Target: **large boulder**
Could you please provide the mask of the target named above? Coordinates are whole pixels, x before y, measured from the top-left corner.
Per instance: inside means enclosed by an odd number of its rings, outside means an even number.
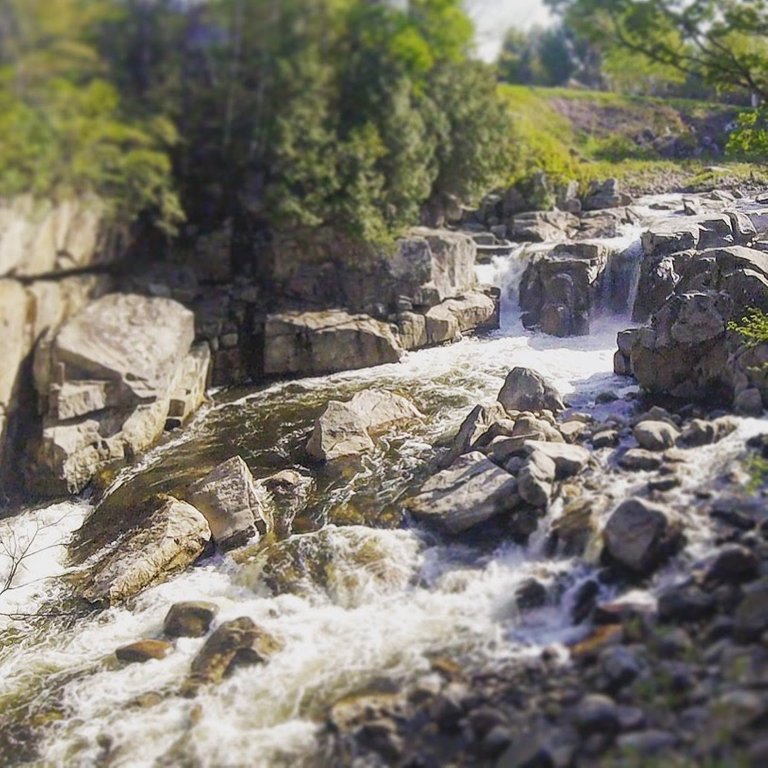
[[[579,219],[571,213],[560,211],[536,211],[520,213],[513,217],[510,227],[512,239],[516,241],[543,242],[561,242],[573,238],[579,230]]]
[[[565,408],[561,395],[543,376],[534,370],[522,367],[516,367],[508,374],[497,399],[507,411],[547,411],[558,412]]]
[[[267,376],[310,376],[357,369],[398,362],[402,358],[403,350],[390,325],[364,315],[352,315],[342,310],[333,309],[314,312],[290,312],[268,315],[264,328],[263,373]]]
[[[585,335],[589,333],[591,315],[600,289],[601,279],[608,265],[609,252],[606,246],[600,243],[581,242],[559,245],[532,261],[523,276],[520,289],[520,305],[524,325],[529,328],[539,328],[547,334],[563,337]]]
[[[459,458],[447,469],[435,475],[424,484],[419,494],[407,502],[407,508],[415,518],[431,525],[438,529],[451,534],[459,534],[502,513],[511,512],[520,504],[516,479],[478,452],[472,452]]]
[[[441,465],[444,469],[449,466],[460,456],[473,450],[476,446],[478,441],[494,424],[507,419],[507,415],[501,403],[497,402],[489,406],[475,406],[462,423],[446,454],[441,457]]]
[[[727,294],[709,291],[678,294],[671,297],[664,306],[653,318],[650,326],[623,335],[621,342],[629,369],[644,389],[655,394],[667,394],[680,398],[702,398],[723,395],[728,387],[726,370],[728,358],[726,339],[728,323],[733,313],[733,302]]]
[[[207,347],[192,348],[195,322],[192,313],[173,300],[128,294],[110,294],[96,301],[62,327],[52,340],[38,345],[35,360],[35,383],[43,413],[42,433],[34,443],[30,476],[37,490],[55,494],[82,490],[99,470],[109,462],[130,458],[149,448],[161,434],[169,418],[178,423],[198,407],[203,399],[210,361]]]
[[[671,526],[665,508],[641,499],[633,498],[621,503],[610,517],[604,531],[605,552],[612,561],[639,575],[645,575],[651,572],[670,551],[670,546],[677,536],[677,531]]]
[[[187,490],[186,497],[206,518],[217,546],[225,551],[245,545],[250,539],[267,534],[274,526],[265,491],[257,485],[248,467],[241,457],[235,456],[217,467]]]
[[[95,565],[81,588],[81,594],[89,602],[101,605],[112,605],[126,600],[150,585],[189,566],[202,554],[211,538],[211,532],[205,517],[190,504],[169,497],[159,503],[159,507],[138,526],[127,533],[114,550]]]
[[[612,178],[602,182],[593,181],[588,192],[583,201],[583,207],[585,211],[592,211],[616,208],[632,204],[632,198],[627,194],[622,192],[619,180]]]
[[[307,451],[311,458],[317,461],[329,461],[343,457],[357,455],[373,449],[374,445],[372,437],[375,433],[395,424],[423,418],[423,416],[409,400],[397,394],[381,390],[364,390],[356,394],[349,402],[330,401],[317,421],[307,446]]]
[[[556,474],[556,463],[543,452],[534,450],[528,459],[524,463],[517,475],[518,495],[533,507],[546,507],[553,493]]]

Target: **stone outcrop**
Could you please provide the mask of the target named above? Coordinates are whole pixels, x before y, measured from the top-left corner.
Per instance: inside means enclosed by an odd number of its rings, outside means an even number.
[[[248,467],[240,456],[236,456],[221,464],[186,491],[187,498],[206,518],[214,540],[219,548],[226,551],[245,545],[250,540],[267,534],[273,527],[273,520],[264,490],[257,485]]]
[[[415,518],[449,534],[459,534],[502,513],[512,512],[520,503],[516,479],[478,452],[471,452],[459,458],[447,469],[435,475],[426,482],[418,495],[408,501],[407,508]]]
[[[578,217],[570,213],[559,211],[536,211],[522,213],[515,215],[511,222],[510,231],[511,238],[516,241],[531,242],[558,242],[573,239],[578,232],[580,225]]]
[[[0,205],[0,276],[35,278],[106,264],[114,259],[120,234],[114,227],[107,225],[106,205],[96,197],[74,198],[53,203],[34,199],[30,196],[20,196]]]
[[[317,421],[307,446],[307,452],[312,459],[318,461],[330,461],[344,457],[353,456],[372,450],[374,446],[373,436],[379,431],[395,424],[424,418],[423,416],[409,400],[397,394],[380,390],[364,390],[356,394],[349,402],[330,401]]]
[[[260,272],[260,278],[271,286],[271,295],[320,307],[343,306],[351,311],[377,314],[393,312],[399,299],[406,298],[416,306],[428,307],[462,294],[476,286],[475,274],[476,246],[473,239],[466,234],[437,229],[415,228],[399,241],[392,252],[363,244],[342,241],[329,230],[294,231],[290,233],[278,233],[263,256]]]
[[[645,274],[646,286],[639,296],[635,314],[642,314],[647,307],[654,309],[647,327],[619,333],[615,367],[617,373],[634,375],[646,390],[682,398],[716,397],[731,402],[749,402],[756,413],[760,408],[761,397],[768,403],[768,384],[762,365],[763,359],[768,360],[768,351],[763,344],[749,345],[736,333],[729,330],[729,322],[740,319],[749,308],[768,311],[768,255],[757,249],[740,246],[731,246],[677,254],[662,261],[667,266]]]
[[[582,242],[558,245],[549,252],[534,259],[524,274],[520,288],[520,306],[524,325],[528,328],[540,328],[544,333],[564,337],[589,334],[590,319],[600,288],[601,279],[608,264],[608,250],[605,244]]]
[[[34,368],[35,384],[43,417],[41,433],[34,442],[30,475],[34,489],[51,494],[79,491],[86,486],[98,471],[108,463],[131,458],[150,447],[161,434],[169,418],[179,423],[201,404],[207,379],[210,357],[207,347],[193,348],[194,326],[192,313],[172,300],[125,294],[111,294],[96,301],[63,326],[53,338],[37,346]]]
[[[584,199],[582,204],[585,211],[591,211],[616,208],[629,205],[633,202],[631,196],[621,191],[621,185],[617,179],[613,178],[602,182],[593,181],[587,194]]]
[[[719,283],[721,277],[712,274],[715,260],[714,271],[724,270],[728,273],[750,270],[749,262],[758,261],[757,274],[765,274],[765,254],[743,247],[752,243],[756,236],[755,228],[746,216],[733,212],[663,220],[646,231],[642,237],[644,257],[641,265],[637,296],[632,312],[634,321],[643,322],[662,307],[667,298],[676,291],[689,290],[695,285],[702,286],[702,275],[707,275]],[[727,274],[724,281],[746,285],[754,281],[753,276],[739,275],[736,282],[732,274]]]
[[[342,310],[327,310],[316,312],[289,312],[267,316],[264,328],[263,372],[267,377],[301,375],[309,376],[399,362],[404,351],[390,325],[365,315],[352,315]]]
[[[3,369],[0,373],[0,486],[18,490],[14,470],[20,456],[5,449],[10,444],[19,445],[30,432],[36,419],[32,378],[32,353],[38,341],[80,311],[88,302],[108,291],[112,281],[106,274],[72,273],[109,264],[119,255],[122,245],[122,231],[106,221],[104,205],[96,198],[73,199],[53,204],[24,196],[0,203],[0,356],[3,360]]]
[[[112,605],[126,600],[150,585],[191,565],[203,552],[211,538],[211,532],[205,517],[191,505],[169,497],[138,526],[127,533],[114,550],[94,566],[81,590],[82,596],[89,602],[101,605]]]

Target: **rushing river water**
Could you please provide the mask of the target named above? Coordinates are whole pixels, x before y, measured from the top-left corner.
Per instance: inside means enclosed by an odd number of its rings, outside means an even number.
[[[526,256],[523,252],[480,268],[482,280],[503,286],[505,297],[501,330],[487,337],[409,354],[402,364],[233,392],[217,392],[192,423],[118,477],[98,510],[85,498],[27,511],[0,524],[0,540],[10,543],[0,568],[7,572],[11,553],[27,548],[30,553],[0,599],[0,763],[48,766],[271,766],[322,765],[315,734],[330,705],[343,698],[376,688],[383,680],[405,684],[430,673],[432,660],[444,656],[465,664],[493,664],[575,639],[583,630],[573,626],[569,609],[575,591],[594,569],[580,560],[548,556],[543,545],[549,525],[560,511],[557,502],[525,548],[510,542],[445,542],[403,520],[401,499],[425,477],[435,444],[450,437],[472,406],[493,401],[512,366],[528,366],[541,372],[560,388],[570,406],[600,418],[630,413],[632,382],[612,375],[616,332],[629,326],[626,314],[599,318],[590,337],[563,340],[525,332],[516,317],[514,294]],[[131,604],[100,611],[86,610],[73,599],[69,577],[95,553],[100,534],[118,531],[132,504],[153,491],[177,491],[232,454],[241,454],[258,478],[300,463],[310,427],[329,399],[344,399],[371,385],[408,395],[427,417],[423,423],[387,432],[374,453],[350,470],[316,472],[316,488],[308,509],[296,522],[299,531],[324,530],[321,545],[337,566],[323,583],[305,583],[302,589],[273,594],[262,583],[260,559],[238,565],[230,557],[216,556],[138,596]],[[208,600],[220,606],[219,621],[247,616],[284,640],[285,648],[266,665],[247,668],[190,700],[174,694],[203,639],[180,639],[167,659],[123,666],[114,661],[114,649],[141,638],[159,636],[168,606],[180,600]],[[701,450],[678,493],[682,515],[691,515],[683,501],[718,467],[726,467],[761,422],[744,420],[738,432],[715,448]],[[521,615],[515,600],[515,589],[532,577],[557,588],[558,602]],[[648,479],[607,470],[600,493],[616,503]],[[706,550],[711,535],[705,520],[690,519],[693,556]],[[357,542],[373,540],[377,562],[362,565],[354,560]],[[85,539],[73,563],[67,548],[75,531],[92,515]],[[596,405],[596,396],[607,389],[621,396],[614,404]],[[628,230],[620,247],[630,247],[640,230]],[[32,621],[12,614],[42,613]]]

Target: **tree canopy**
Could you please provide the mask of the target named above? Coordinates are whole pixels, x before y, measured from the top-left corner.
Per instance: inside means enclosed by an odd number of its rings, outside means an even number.
[[[721,90],[742,89],[768,101],[768,0],[545,0],[559,14],[568,26],[596,42],[606,50],[619,47],[643,56],[647,61],[697,77]]]
[[[193,3],[156,0],[7,0],[0,10],[0,129],[6,138],[0,151],[0,195],[27,190],[46,195],[54,189],[94,190],[132,211],[151,208],[168,227],[180,218],[177,194],[189,219],[205,227],[242,214],[273,228],[330,226],[362,239],[382,239],[453,198],[470,203],[508,172],[513,144],[508,114],[497,93],[491,69],[472,60],[473,28],[459,0],[411,0],[406,4],[355,0],[203,0]]]

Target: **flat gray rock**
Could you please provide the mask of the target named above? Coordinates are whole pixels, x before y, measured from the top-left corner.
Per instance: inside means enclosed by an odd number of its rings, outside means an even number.
[[[450,467],[429,479],[422,488],[421,492],[407,503],[407,507],[414,517],[448,533],[458,534],[488,520],[497,514],[510,511],[519,505],[520,499],[517,493],[517,480],[497,466],[479,452],[472,452],[461,457]]]

